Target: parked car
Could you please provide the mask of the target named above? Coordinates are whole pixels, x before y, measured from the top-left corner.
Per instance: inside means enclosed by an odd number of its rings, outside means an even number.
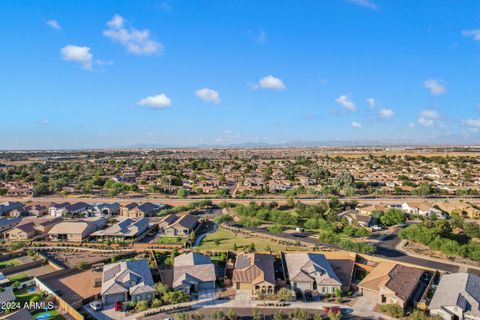
[[[94,301],[89,304],[89,305],[94,311],[98,311],[102,309],[103,307],[103,303],[100,301]]]
[[[311,292],[310,291],[306,291],[304,295],[306,303],[307,302],[309,302],[313,301],[313,296]]]
[[[378,231],[382,230],[382,227],[377,225],[373,225],[371,228],[373,229],[371,230]]]
[[[121,301],[117,301],[115,304],[114,309],[116,311],[122,311],[123,307],[123,303]]]
[[[300,290],[296,290],[295,292],[296,298],[297,300],[301,300],[303,299],[303,295],[301,291]]]

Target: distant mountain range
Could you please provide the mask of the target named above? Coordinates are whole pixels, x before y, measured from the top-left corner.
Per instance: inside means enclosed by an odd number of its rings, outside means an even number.
[[[460,141],[457,139],[437,139],[443,142],[431,141],[427,140],[415,142],[400,140],[393,140],[389,141],[385,140],[335,140],[313,141],[296,140],[282,143],[250,142],[230,144],[212,144],[184,145],[182,146],[173,144],[171,145],[167,144],[147,143],[137,144],[123,147],[119,147],[119,149],[144,149],[177,148],[262,148],[282,148],[321,147],[384,147],[393,146],[397,147],[416,146],[465,146],[480,145],[479,141],[475,143],[472,141]]]

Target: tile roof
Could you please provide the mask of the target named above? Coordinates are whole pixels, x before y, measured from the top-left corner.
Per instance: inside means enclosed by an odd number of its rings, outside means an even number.
[[[442,276],[440,281],[429,306],[430,310],[436,309],[440,309],[443,307],[458,307],[465,311],[469,311],[470,314],[479,317],[480,315],[480,277],[472,274],[464,273],[457,273],[453,274],[447,274]]]
[[[359,287],[374,291],[379,292],[381,288],[387,288],[394,292],[396,296],[405,301],[409,298],[416,287],[420,279],[424,272],[423,270],[398,264],[391,262],[381,262],[363,279],[359,285]]]
[[[315,282],[320,286],[341,286],[341,282],[334,271],[328,260],[322,254],[308,253],[285,253],[285,259],[290,281],[299,282]]]
[[[155,291],[154,287],[154,283],[148,263],[146,260],[129,260],[107,265],[104,266],[102,278],[102,285],[101,294],[112,294],[124,292],[130,292],[130,294],[137,293],[151,292]],[[129,285],[132,281],[135,285]]]
[[[233,282],[248,282],[254,284],[260,283],[265,281],[275,285],[274,259],[272,255],[267,254],[249,253],[240,253],[237,257],[233,274]]]

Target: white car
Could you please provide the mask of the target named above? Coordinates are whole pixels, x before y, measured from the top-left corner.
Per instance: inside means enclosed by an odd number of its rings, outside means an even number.
[[[89,305],[94,311],[98,311],[102,309],[103,307],[103,303],[100,301],[94,301],[89,304]]]
[[[375,225],[371,227],[373,229],[371,230],[377,231],[382,230],[382,227],[378,226],[379,225]]]

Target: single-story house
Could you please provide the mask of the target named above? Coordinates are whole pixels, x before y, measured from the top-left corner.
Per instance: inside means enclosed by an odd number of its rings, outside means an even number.
[[[5,201],[7,202],[0,203],[0,216],[8,216],[17,217],[21,215],[25,212],[23,203],[14,201]]]
[[[155,216],[157,212],[161,209],[162,206],[158,205],[148,202],[141,204],[139,204],[134,202],[129,204],[128,204],[121,208],[121,215],[125,217],[136,218]]]
[[[61,222],[55,225],[48,233],[49,239],[52,241],[61,241],[80,242],[88,236],[94,232],[102,228],[106,225],[106,220],[103,218],[99,218],[97,219],[85,219],[81,221],[75,221]]]
[[[11,229],[5,232],[6,237],[11,241],[20,240],[25,240],[30,239],[36,236],[46,236],[53,226],[61,222],[62,220],[61,218],[49,217],[42,217],[38,218],[25,218],[14,227]]]
[[[20,217],[17,217],[13,218],[0,218],[0,232],[4,232],[16,226],[21,220],[21,218]]]
[[[235,290],[248,290],[255,294],[262,292],[266,294],[273,294],[275,291],[276,282],[275,278],[274,259],[272,255],[255,253],[240,253],[237,257],[234,268],[232,280]]]
[[[138,237],[148,230],[149,226],[148,218],[142,218],[135,220],[130,218],[126,218],[115,224],[105,229],[96,231],[90,235],[100,241],[104,240],[121,241],[134,239]]]
[[[341,289],[342,284],[329,262],[323,254],[309,253],[286,253],[284,257],[291,288],[302,291],[315,291],[322,294],[334,294],[336,289]]]
[[[456,273],[452,274],[446,274],[442,276],[429,305],[430,315],[435,316],[439,316],[445,320],[467,319],[476,320],[480,319],[480,277],[472,274],[464,273]]]
[[[147,259],[145,260],[131,260],[105,265],[103,269],[101,294],[103,305],[109,305],[118,302],[148,300],[152,300],[155,296],[155,292],[154,283]]]
[[[48,209],[47,207],[42,205],[37,204],[35,205],[30,205],[25,207],[25,210],[28,214],[36,216],[40,216],[45,215],[48,213]]]
[[[198,217],[188,214],[184,215],[177,219],[172,223],[167,226],[163,227],[164,234],[167,236],[171,236],[188,237],[195,229],[198,225]]]
[[[183,290],[188,294],[202,290],[211,290],[215,288],[216,276],[215,267],[210,258],[199,253],[192,252],[188,253],[185,253],[175,257],[173,267],[173,275],[172,288],[175,290]]]
[[[59,217],[63,216],[64,213],[66,213],[66,207],[70,205],[70,203],[69,202],[65,202],[63,203],[52,203],[49,208],[48,211],[51,216]]]
[[[362,214],[359,211],[355,210],[349,210],[343,212],[339,214],[338,215],[339,218],[343,218],[347,219],[350,224],[354,223],[358,223],[361,226],[365,227],[369,227],[373,224],[375,219],[370,215]]]
[[[94,205],[91,209],[89,213],[89,216],[102,217],[106,216],[119,215],[120,211],[120,207],[119,203],[115,202],[113,203],[101,203]]]
[[[406,266],[390,262],[380,262],[358,285],[360,291],[364,296],[368,296],[379,304],[396,304],[405,309],[410,305],[417,289],[424,271],[420,269]]]

